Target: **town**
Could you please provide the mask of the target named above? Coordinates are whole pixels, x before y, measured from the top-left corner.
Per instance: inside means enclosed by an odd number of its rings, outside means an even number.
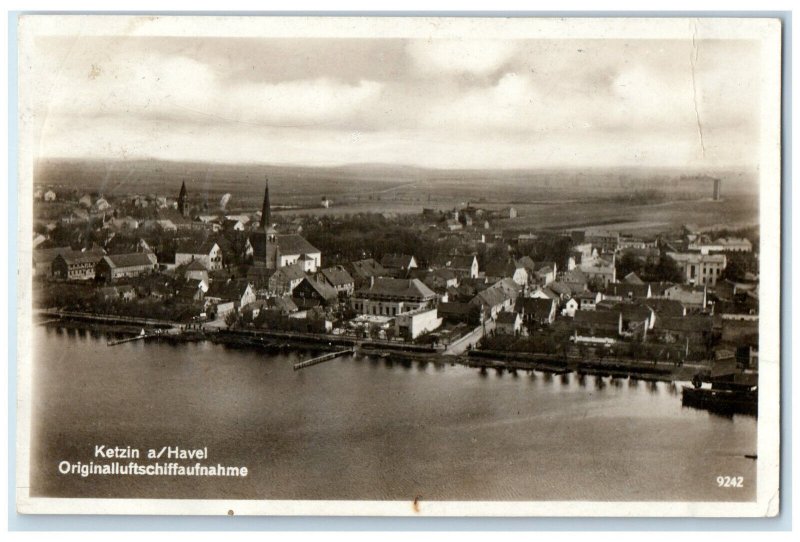
[[[631,362],[703,366],[710,374],[722,366],[757,372],[758,354],[758,228],[705,229],[687,225],[650,235],[636,235],[598,226],[521,232],[508,227],[518,217],[515,207],[487,208],[469,201],[449,209],[424,208],[417,214],[370,213],[323,215],[281,212],[271,201],[267,179],[260,211],[228,213],[224,204],[212,210],[183,184],[171,195],[113,196],[41,187],[34,193],[37,214],[33,235],[34,308],[51,316],[86,315],[137,324],[170,323],[177,330],[261,332],[291,336],[368,342],[372,348],[465,356],[481,367],[510,360],[522,361],[599,360],[609,364]],[[716,180],[709,205],[720,199],[720,182]],[[319,207],[329,208],[337,203],[323,196]]]

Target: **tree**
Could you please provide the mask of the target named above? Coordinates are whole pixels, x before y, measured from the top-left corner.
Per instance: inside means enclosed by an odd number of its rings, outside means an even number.
[[[224,320],[229,329],[235,326],[239,319],[237,312],[231,309],[225,316]]]
[[[644,264],[638,257],[631,253],[625,252],[617,261],[617,277],[622,278],[633,272],[641,276],[643,270]]]
[[[665,254],[662,254],[657,264],[646,266],[644,274],[648,280],[660,282],[682,282],[683,276],[676,262],[670,257]]]

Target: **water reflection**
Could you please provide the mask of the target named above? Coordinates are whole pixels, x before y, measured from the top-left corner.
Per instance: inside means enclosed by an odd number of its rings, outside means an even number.
[[[669,382],[667,386],[667,390],[670,395],[675,396],[679,394],[679,390],[677,385],[673,382]]]
[[[421,491],[435,499],[530,500],[620,500],[630,496],[633,486],[639,499],[688,501],[754,498],[749,489],[732,495],[696,481],[715,469],[735,470],[755,480],[755,462],[734,455],[708,454],[709,441],[719,450],[755,450],[756,422],[752,418],[701,413],[681,406],[670,385],[657,394],[631,380],[625,393],[598,393],[595,386],[622,386],[622,380],[582,375],[567,375],[529,371],[525,383],[495,372],[440,363],[414,363],[416,371],[372,357],[354,357],[359,363],[324,363],[296,373],[291,366],[304,354],[270,355],[260,348],[226,349],[213,343],[181,344],[139,341],[107,349],[104,339],[77,340],[53,330],[37,334],[35,407],[42,441],[31,458],[44,474],[33,482],[42,494],[56,496],[260,498],[293,499],[401,499]],[[245,480],[157,481],[145,476],[124,485],[107,479],[66,481],[49,467],[61,459],[80,460],[87,441],[127,441],[143,447],[169,443],[207,445],[220,463],[248,463],[254,473]],[[559,386],[542,385],[558,376]]]
[[[601,390],[605,388],[606,384],[603,379],[600,375],[596,375],[594,379],[595,387],[596,389]]]

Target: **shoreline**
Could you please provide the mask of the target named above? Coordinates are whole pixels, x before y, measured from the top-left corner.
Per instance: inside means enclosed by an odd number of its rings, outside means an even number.
[[[142,340],[156,340],[174,343],[208,341],[230,348],[259,348],[281,353],[301,351],[327,353],[355,347],[357,356],[380,358],[399,363],[433,363],[437,365],[461,365],[484,373],[490,370],[499,372],[537,371],[558,375],[573,373],[583,376],[596,376],[658,382],[690,381],[696,373],[710,369],[709,364],[682,364],[626,359],[597,359],[560,358],[539,353],[475,350],[463,355],[447,355],[433,348],[416,345],[381,343],[347,337],[263,330],[203,330],[199,329],[145,336]],[[148,326],[82,320],[68,317],[33,324],[43,326],[86,331],[111,335],[127,335],[133,338]]]

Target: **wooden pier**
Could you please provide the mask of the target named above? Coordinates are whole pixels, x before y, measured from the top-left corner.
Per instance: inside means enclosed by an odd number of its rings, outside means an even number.
[[[331,360],[337,357],[341,356],[345,354],[351,354],[355,352],[354,348],[350,349],[328,353],[317,357],[294,364],[293,369],[296,371],[308,367]]]
[[[107,346],[113,346],[125,343],[157,336],[156,334],[140,334],[135,336],[130,337],[126,337],[121,339],[112,340],[107,342]]]

